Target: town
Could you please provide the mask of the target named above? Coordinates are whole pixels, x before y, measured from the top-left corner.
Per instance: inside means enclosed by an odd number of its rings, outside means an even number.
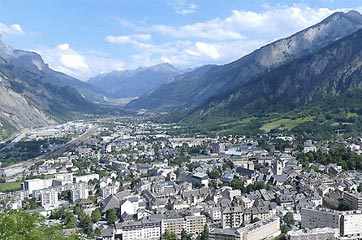
[[[29,130],[14,142],[3,143],[3,152],[10,152],[21,142],[66,138],[68,142],[49,145],[46,151],[43,146],[37,157],[1,168],[1,210],[22,209],[29,213],[38,213],[46,218],[45,223],[50,226],[61,225],[65,236],[75,234],[86,239],[126,240],[147,239],[236,239],[240,240],[259,239],[359,239],[362,233],[362,179],[358,170],[362,168],[360,155],[362,142],[360,138],[340,138],[334,141],[297,140],[295,136],[271,135],[262,135],[252,138],[245,136],[215,136],[183,134],[178,125],[155,123],[145,119],[124,117],[73,122],[47,128]]]

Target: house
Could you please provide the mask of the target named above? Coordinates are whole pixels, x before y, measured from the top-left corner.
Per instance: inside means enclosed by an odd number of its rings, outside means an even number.
[[[199,186],[199,187],[203,186],[208,187],[209,182],[209,178],[207,174],[205,173],[198,172],[192,175],[192,184],[195,186]]]

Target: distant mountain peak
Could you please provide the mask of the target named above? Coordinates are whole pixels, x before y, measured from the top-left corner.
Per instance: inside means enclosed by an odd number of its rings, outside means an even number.
[[[0,54],[4,54],[9,55],[13,52],[13,49],[3,41],[3,38],[1,34],[0,35]]]
[[[346,13],[346,15],[352,19],[360,23],[362,23],[362,14],[359,12],[355,10],[352,10]]]
[[[89,83],[95,86],[100,88],[105,91],[113,97],[122,98],[137,97],[142,95],[149,91],[154,89],[158,87],[167,81],[171,77],[175,76],[183,72],[177,68],[169,63],[162,63],[153,66],[147,67],[140,67],[134,70],[114,71],[109,73],[101,74],[93,78],[89,79]]]

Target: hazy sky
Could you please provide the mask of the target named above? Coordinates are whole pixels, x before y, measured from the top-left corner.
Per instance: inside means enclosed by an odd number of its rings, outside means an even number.
[[[15,48],[38,52],[52,68],[82,79],[104,72],[154,65],[159,63],[168,62],[181,68],[192,67],[213,63],[222,64],[235,60],[263,45],[277,39],[285,37],[316,23],[336,11],[347,11],[351,9],[362,11],[362,0],[314,0],[292,1],[224,0],[62,0],[0,0],[0,33],[7,44]]]

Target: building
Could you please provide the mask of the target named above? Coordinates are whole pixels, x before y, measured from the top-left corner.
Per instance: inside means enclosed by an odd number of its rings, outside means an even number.
[[[224,229],[214,228],[210,230],[210,240],[240,240],[240,234],[237,230],[231,229]]]
[[[117,186],[111,185],[113,186],[106,186],[102,188],[100,188],[100,196],[103,198],[105,198],[112,194],[116,194],[118,191],[119,187]]]
[[[172,219],[162,219],[161,224],[161,230],[162,234],[167,230],[171,232],[174,232],[179,237],[183,229],[186,229],[186,223],[184,218],[174,218]]]
[[[200,234],[204,229],[204,227],[206,223],[206,217],[203,215],[199,216],[186,216],[185,219],[186,223],[186,227],[185,229],[188,234]]]
[[[345,211],[347,212],[343,212],[343,214],[341,218],[340,235],[341,237],[349,239],[361,239],[362,237],[362,212],[360,211]]]
[[[209,212],[210,217],[213,221],[217,221],[221,220],[221,211],[220,207],[214,207],[210,209]]]
[[[305,153],[312,152],[316,152],[317,150],[316,146],[313,144],[312,140],[308,140],[304,142],[304,146],[303,151]]]
[[[206,223],[206,217],[203,215],[200,216],[187,216],[184,218],[176,218],[162,219],[161,224],[161,230],[162,234],[167,230],[171,232],[174,232],[179,237],[183,229],[189,234],[200,234],[203,230]]]
[[[46,190],[42,190],[40,193],[40,202],[41,206],[45,208],[46,210],[49,209],[53,209],[57,207],[58,207],[59,202],[58,201],[58,193],[56,190],[52,189],[48,189]]]
[[[54,179],[32,179],[30,180],[25,180],[23,184],[23,190],[28,192],[28,194],[33,194],[34,191],[39,190],[46,189],[52,186],[53,180]]]
[[[83,199],[87,199],[88,197],[88,188],[87,184],[83,184],[77,188],[71,190],[71,198],[74,203],[77,200]]]
[[[125,199],[120,202],[120,214],[123,215],[125,213],[129,215],[133,215],[137,212],[136,211],[132,202],[127,199]]]
[[[276,175],[282,175],[283,173],[283,165],[282,161],[278,159],[277,161],[276,159],[275,163],[274,161],[272,165],[273,169],[273,174]]]
[[[271,217],[272,213],[269,209],[268,207],[253,207],[251,208],[245,209],[243,217],[243,223],[246,224],[253,222],[254,218],[255,219],[263,220]]]
[[[279,218],[274,217],[276,218],[271,218],[263,220],[248,226],[238,229],[238,230],[240,234],[240,240],[259,240],[268,238],[272,238],[277,236],[281,234],[280,227],[280,222]]]
[[[344,200],[344,204],[345,202],[346,206],[348,206],[350,210],[358,210],[362,209],[362,194],[358,193],[354,193],[344,192],[343,196]]]
[[[309,228],[309,229],[330,227],[335,230],[342,238],[351,239],[361,239],[362,233],[362,211],[356,211],[358,210],[350,211],[338,211],[323,209],[301,209],[301,224],[302,228]]]
[[[194,175],[193,173],[192,180],[192,184],[196,186],[201,186],[199,187],[203,186],[208,187],[209,179],[208,175],[205,173],[195,173]]]
[[[241,206],[237,206],[235,207],[231,207],[225,208],[222,212],[222,227],[223,229],[228,228],[235,228],[240,227],[243,223],[243,209]]]
[[[88,174],[90,175],[76,176],[74,178],[74,182],[77,183],[82,182],[87,183],[91,180],[99,180],[99,174]]]
[[[161,221],[159,220],[142,220],[144,221],[134,222],[124,222],[120,224],[116,224],[116,235],[121,235],[123,240],[137,240],[160,239],[161,237]]]
[[[290,231],[287,233],[288,237],[289,240],[326,240],[334,237],[338,237],[338,233],[334,229],[326,227],[326,228],[305,229],[304,229],[296,231]]]
[[[330,228],[339,230],[340,228],[340,221],[341,215],[339,212],[330,210],[328,209],[312,209],[305,208],[301,209],[301,227],[310,229],[330,227]]]

